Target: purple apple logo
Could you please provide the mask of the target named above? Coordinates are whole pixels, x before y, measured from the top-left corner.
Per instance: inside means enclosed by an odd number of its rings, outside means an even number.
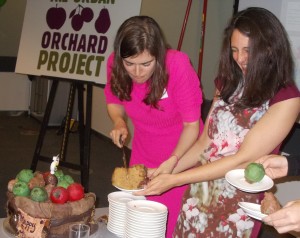
[[[65,22],[66,18],[66,13],[65,9],[61,7],[57,7],[57,5],[56,3],[56,7],[51,7],[53,8],[48,9],[46,16],[46,21],[50,29],[57,29],[57,30],[61,28]]]

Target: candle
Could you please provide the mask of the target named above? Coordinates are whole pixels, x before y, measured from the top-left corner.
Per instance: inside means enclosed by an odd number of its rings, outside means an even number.
[[[59,164],[59,156],[57,155],[58,156],[53,156],[53,161],[50,166],[50,173],[53,174],[54,174],[57,169],[57,167]]]

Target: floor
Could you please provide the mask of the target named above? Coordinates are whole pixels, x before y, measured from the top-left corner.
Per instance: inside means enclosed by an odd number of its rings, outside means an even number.
[[[0,208],[0,217],[6,217],[6,212],[5,208],[7,185],[8,181],[13,178],[21,169],[30,168],[31,162],[33,157],[41,123],[32,117],[28,116],[25,112],[21,113],[9,112],[0,112],[0,154],[1,162],[0,185],[0,204],[4,204]],[[91,135],[90,167],[89,191],[95,192],[97,198],[96,207],[103,207],[108,206],[107,195],[116,190],[111,184],[111,176],[113,171],[116,166],[122,166],[122,151],[115,146],[108,138],[93,132]],[[49,128],[44,138],[44,142],[40,154],[51,158],[59,153],[62,141],[62,136],[58,128]],[[79,162],[79,141],[78,132],[70,133],[68,145],[66,153],[66,161],[75,163]],[[264,225],[259,238],[291,238],[292,236],[277,234],[275,230]],[[59,167],[66,173],[72,176],[76,181],[80,182],[79,172],[73,170]],[[50,169],[50,164],[40,161],[36,170],[45,171]],[[130,152],[131,151],[127,150],[126,153],[129,158]]]

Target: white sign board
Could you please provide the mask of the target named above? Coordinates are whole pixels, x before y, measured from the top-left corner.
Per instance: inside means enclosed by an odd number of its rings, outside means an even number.
[[[113,48],[113,43],[117,30],[124,20],[132,16],[140,14],[141,0],[27,0],[26,8],[16,66],[16,72],[21,74],[49,76],[94,82],[98,84],[106,84],[106,61]]]

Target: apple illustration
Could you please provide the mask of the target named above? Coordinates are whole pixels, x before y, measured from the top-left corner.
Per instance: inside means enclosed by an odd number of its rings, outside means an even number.
[[[66,18],[66,13],[65,9],[61,7],[57,7],[57,5],[56,3],[56,7],[51,7],[53,8],[48,9],[46,16],[46,21],[50,29],[57,29],[57,30],[61,28],[65,22]]]

